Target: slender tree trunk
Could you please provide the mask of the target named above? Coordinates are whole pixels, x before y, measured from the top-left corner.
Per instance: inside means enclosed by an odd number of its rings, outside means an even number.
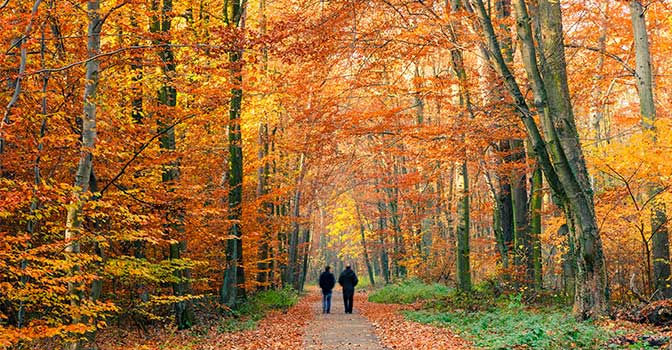
[[[265,288],[268,283],[270,246],[271,240],[271,233],[268,227],[269,219],[272,215],[272,204],[264,200],[260,206],[259,219],[263,232],[258,251],[257,276],[257,281],[261,288]],[[259,125],[258,146],[258,157],[260,164],[257,170],[257,197],[262,197],[266,195],[268,191],[266,182],[269,175],[269,169],[268,162],[265,160],[268,155],[268,128],[267,124],[263,123]]]
[[[232,308],[236,308],[240,300],[245,298],[243,259],[243,247],[242,242],[243,234],[241,225],[242,215],[243,159],[241,125],[241,111],[243,94],[242,83],[243,63],[242,59],[243,51],[241,39],[236,36],[241,35],[240,29],[244,29],[244,19],[246,2],[242,0],[234,0],[225,4],[224,9],[224,21],[234,36],[233,48],[228,53],[230,67],[231,97],[229,108],[229,117],[228,148],[229,152],[228,167],[228,218],[230,223],[229,232],[229,237],[226,242],[226,265],[224,273],[223,285],[220,291],[220,302]]]
[[[303,292],[307,274],[309,257],[310,251],[310,229],[305,229],[303,234],[302,249],[302,266],[300,270],[299,282],[296,289]]]
[[[533,286],[537,291],[542,289],[543,284],[541,243],[540,239],[541,231],[541,213],[543,197],[542,183],[543,179],[541,168],[536,165],[532,174],[531,193],[530,197],[529,212],[530,221],[529,232],[531,251],[530,257],[531,261],[530,265],[532,269],[532,278]]]
[[[645,10],[639,0],[630,0],[629,5],[635,46],[636,66],[635,70],[640,106],[640,112],[644,131],[656,144],[656,112],[653,89],[654,84],[651,66],[651,58],[648,39],[648,32],[646,26]],[[648,195],[652,199],[651,221],[651,245],[653,264],[653,285],[655,296],[660,299],[672,297],[672,291],[670,279],[670,257],[666,207],[665,203],[657,197],[661,191],[661,185],[656,183],[650,183],[647,190]]]
[[[511,147],[510,163],[515,167],[511,173],[511,196],[512,200],[514,232],[513,247],[515,247],[515,261],[516,265],[525,269],[526,285],[532,285],[533,281],[532,250],[529,234],[528,220],[529,222],[528,210],[527,177],[525,169],[521,169],[525,161],[525,153],[523,141],[518,139],[509,140]]]
[[[461,198],[458,205],[458,212],[459,222],[457,230],[457,275],[458,289],[465,291],[471,291],[470,252],[469,231],[470,225],[470,209],[469,190],[468,169],[466,159],[462,164],[461,168],[462,190]]]
[[[363,253],[364,258],[368,273],[370,284],[375,287],[374,270],[372,266],[368,251],[365,232],[365,225],[358,205],[356,205],[356,208],[359,226],[360,232],[360,236]]]
[[[384,201],[380,200],[378,203],[379,216],[378,220],[379,234],[378,233],[380,248],[380,263],[383,276],[386,285],[390,283],[389,259],[387,251],[386,231],[387,229],[386,206]]]
[[[302,153],[299,160],[299,175],[297,182],[296,189],[292,205],[293,205],[292,213],[293,217],[292,229],[289,241],[289,252],[285,281],[288,285],[292,285],[296,289],[298,289],[299,275],[300,270],[299,261],[299,242],[300,226],[299,222],[300,216],[300,205],[302,193],[303,179],[305,172],[305,155]]]
[[[88,199],[84,196],[88,192],[93,165],[93,151],[95,150],[97,111],[96,99],[99,80],[100,64],[96,57],[100,52],[100,37],[102,22],[100,15],[100,0],[88,0],[87,7],[89,22],[88,29],[87,52],[90,59],[86,64],[86,79],[84,95],[84,102],[81,132],[80,156],[75,179],[71,203],[67,210],[66,231],[65,229],[66,254],[75,259],[80,252],[80,244],[82,220],[80,216],[84,202]],[[82,295],[81,285],[76,282],[68,282],[68,290],[72,306],[76,309],[80,307]],[[87,321],[79,311],[75,311],[72,320],[74,324]],[[81,341],[73,341],[66,344],[66,348],[73,350],[81,349],[82,345]],[[80,273],[81,266],[77,265],[73,269],[73,274]]]
[[[177,92],[170,82],[176,68],[176,64],[169,39],[163,38],[155,42],[163,46],[158,53],[162,63],[162,70],[166,78],[166,83],[158,90],[158,101],[160,105],[173,108],[176,106]],[[178,235],[177,243],[171,243],[169,249],[169,260],[175,260],[181,259],[182,252],[186,250],[187,242],[182,236],[184,232],[183,221],[183,215],[180,210],[172,209],[168,215],[169,221],[166,228],[170,231],[170,235]],[[155,13],[152,19],[150,31],[156,33],[169,34],[171,30],[172,12],[172,0],[165,0],[161,3],[157,0],[153,0],[152,9]],[[193,308],[189,300],[178,300],[174,305],[175,319],[178,329],[186,329],[192,326],[194,322]],[[181,299],[187,295],[190,288],[188,280],[190,273],[187,269],[177,269],[173,273],[178,281],[173,283],[173,294]],[[170,152],[176,150],[176,140],[174,128],[170,128],[159,138],[160,146],[164,151]],[[163,182],[172,183],[179,179],[179,167],[176,160],[167,166],[162,175]],[[171,125],[172,115],[162,115],[159,121],[159,128],[163,129]]]

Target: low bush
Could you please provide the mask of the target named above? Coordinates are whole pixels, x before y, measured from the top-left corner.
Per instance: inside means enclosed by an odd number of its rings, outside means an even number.
[[[256,328],[256,322],[263,318],[267,311],[280,309],[286,310],[297,303],[299,299],[299,295],[297,291],[291,288],[286,288],[282,289],[276,289],[261,291],[252,295],[236,309],[228,311],[228,316],[221,320],[219,327],[220,331],[228,332]]]
[[[568,310],[558,309],[541,311],[529,310],[515,305],[491,309],[487,311],[471,312],[463,310],[453,312],[432,310],[411,311],[405,312],[405,316],[409,319],[417,322],[431,324],[450,328],[472,342],[477,347],[489,349],[602,349],[613,334],[589,322],[577,322]]]
[[[252,297],[252,301],[258,304],[264,309],[286,309],[296,304],[299,299],[299,294],[294,289],[288,288],[262,291]]]
[[[441,284],[426,284],[419,280],[415,279],[411,279],[401,283],[389,285],[372,292],[369,296],[369,301],[390,304],[394,303],[403,304],[409,304],[421,300],[428,300],[446,297],[451,293],[451,288]]]

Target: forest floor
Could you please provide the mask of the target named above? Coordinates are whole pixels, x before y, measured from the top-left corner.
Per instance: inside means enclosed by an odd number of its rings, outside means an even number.
[[[413,309],[413,305],[385,304],[380,304],[369,302],[366,293],[357,293],[355,297],[353,314],[344,314],[342,293],[335,289],[332,301],[332,309],[330,314],[325,315],[321,313],[321,303],[313,304],[314,319],[306,330],[305,339],[305,350],[373,350],[396,349],[404,350],[447,349],[466,349],[469,344],[447,329],[405,320],[400,313],[403,309]],[[310,290],[308,295],[319,294],[319,290]]]
[[[384,350],[376,334],[372,323],[366,318],[360,314],[359,309],[355,307],[352,314],[345,314],[342,293],[334,291],[332,299],[332,306],[330,314],[322,314],[322,307],[320,302],[313,304],[314,319],[306,329],[304,340],[305,350]],[[321,291],[315,289],[309,292],[310,294],[319,293]],[[356,302],[361,302],[360,297]]]
[[[454,350],[471,348],[470,343],[452,332],[448,328],[419,323],[407,320],[400,312],[404,310],[412,310],[419,306],[415,304],[406,305],[396,304],[381,304],[368,301],[366,293],[357,293],[353,307],[368,319],[374,327],[376,334],[386,349],[405,350],[420,350],[439,349]]]
[[[96,340],[97,349],[104,350],[136,349],[141,350],[267,350],[387,350],[464,349],[469,348],[468,343],[454,334],[448,328],[427,325],[406,320],[399,312],[406,309],[412,309],[414,305],[382,304],[372,303],[367,300],[367,293],[361,292],[356,293],[353,314],[344,314],[343,301],[340,289],[334,291],[331,314],[323,315],[321,308],[321,292],[314,287],[309,289],[296,305],[286,310],[271,311],[251,329],[229,331],[222,329],[221,325],[197,326],[189,330],[178,331],[171,327],[150,329],[147,333],[117,329],[111,329],[99,335]]]
[[[307,326],[315,316],[313,309],[314,305],[321,303],[321,297],[315,293],[310,293],[300,299],[297,304],[286,310],[275,310],[268,313],[257,323],[247,329],[232,331],[223,328],[222,324],[213,323],[208,326],[196,326],[188,330],[178,331],[171,325],[165,328],[152,329],[143,334],[117,329],[99,336],[96,342],[97,348],[101,350],[243,350],[291,350],[303,348],[303,336]]]

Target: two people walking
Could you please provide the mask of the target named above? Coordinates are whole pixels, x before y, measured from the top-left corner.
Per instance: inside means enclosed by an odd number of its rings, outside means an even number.
[[[357,276],[349,264],[340,275],[338,281],[342,288],[345,309],[345,313],[352,313],[353,306],[354,290],[355,286],[358,284],[358,280]],[[330,266],[326,266],[319,279],[319,283],[323,296],[323,313],[330,314],[332,291],[335,286],[336,282],[335,276],[330,271]]]

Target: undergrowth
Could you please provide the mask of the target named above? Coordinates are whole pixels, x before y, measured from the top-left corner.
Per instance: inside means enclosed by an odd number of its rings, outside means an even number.
[[[561,349],[602,349],[613,335],[590,322],[577,322],[567,310],[560,309],[539,311],[516,307],[503,306],[484,311],[471,312],[466,310],[454,311],[423,310],[405,312],[405,316],[409,319],[417,322],[449,327],[473,343],[477,347],[489,349],[546,349],[550,350]]]
[[[378,303],[397,304],[408,304],[413,303],[419,300],[425,300],[449,296],[451,289],[444,285],[438,284],[428,285],[417,279],[411,279],[398,284],[387,285],[373,292],[369,295],[369,301]]]
[[[538,301],[531,305],[526,304],[522,293],[500,293],[486,284],[477,286],[469,293],[460,292],[439,284],[427,285],[418,280],[410,280],[399,284],[386,286],[370,294],[369,300],[373,302],[407,304],[423,300],[423,309],[418,311],[404,311],[404,315],[407,319],[417,322],[450,328],[477,347],[487,349],[545,349],[549,350],[572,349],[598,349],[609,348],[608,341],[616,335],[613,331],[608,331],[591,322],[577,322],[567,307],[551,300]]]
[[[283,310],[285,311],[298,302],[299,298],[298,292],[290,288],[267,290],[256,293],[249,298],[236,309],[227,311],[227,316],[218,324],[218,330],[222,332],[230,332],[255,328],[258,321],[262,319],[267,312],[273,310]]]

